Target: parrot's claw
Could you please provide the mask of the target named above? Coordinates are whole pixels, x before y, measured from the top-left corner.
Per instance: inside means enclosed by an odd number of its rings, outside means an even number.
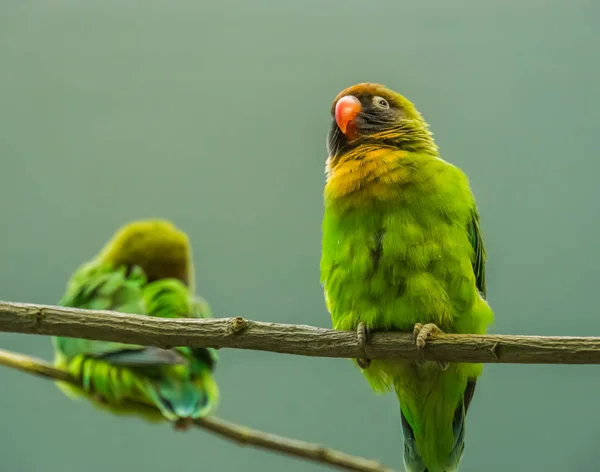
[[[184,432],[188,430],[193,423],[193,419],[188,417],[189,418],[181,418],[177,420],[174,424],[174,430],[176,431],[180,431]]]
[[[421,356],[427,341],[432,335],[437,334],[443,333],[443,331],[436,325],[432,323],[428,323],[424,325],[420,323],[416,323],[414,327],[413,334],[415,343],[418,351]],[[448,361],[436,361],[438,367],[442,372],[448,369],[449,365]],[[420,360],[420,364],[424,362],[423,360]]]
[[[368,358],[366,354],[366,343],[368,334],[368,330],[363,322],[359,322],[357,329],[357,337],[359,346],[364,356],[356,359],[358,366],[363,370],[368,368],[371,363],[371,359]]]

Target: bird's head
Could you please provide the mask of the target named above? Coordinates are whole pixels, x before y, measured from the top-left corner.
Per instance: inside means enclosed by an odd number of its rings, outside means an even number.
[[[126,224],[117,231],[103,249],[98,257],[101,262],[110,264],[116,267],[124,266],[129,267],[138,266],[143,270],[149,282],[161,279],[172,278],[178,279],[189,287],[193,287],[194,274],[191,260],[192,256],[190,243],[187,235],[168,221],[159,219],[149,219],[136,221]]]
[[[380,145],[409,151],[426,152],[437,155],[437,149],[427,124],[412,103],[405,97],[379,84],[369,83],[360,83],[344,90],[337,95],[331,107],[331,112],[333,119],[327,141],[328,154],[332,158],[347,153],[363,144]]]

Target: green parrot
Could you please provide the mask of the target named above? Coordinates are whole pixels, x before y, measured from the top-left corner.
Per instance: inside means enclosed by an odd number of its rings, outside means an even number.
[[[430,335],[440,332],[484,334],[494,315],[485,299],[485,252],[476,204],[466,176],[460,169],[441,159],[427,123],[409,100],[380,84],[362,83],[343,90],[332,103],[331,112],[334,118],[328,136],[321,264],[321,280],[334,329],[357,330],[359,341],[364,342],[370,330],[413,331],[418,349],[422,349]],[[409,472],[449,472],[457,470],[464,450],[465,418],[482,364],[356,359],[374,390],[380,392],[394,390],[399,400],[404,441],[404,465]]]
[[[174,423],[176,429],[186,430],[194,419],[206,416],[214,410],[218,404],[219,392],[212,375],[218,358],[213,349],[180,347],[168,350],[152,347],[54,336],[55,366],[67,370],[81,381],[83,389],[63,383],[57,385],[70,397],[87,397],[98,407],[123,415],[136,414],[150,421],[166,420]],[[191,250],[187,235],[166,220],[143,220],[124,225],[95,258],[78,269],[68,283],[66,292],[58,304],[63,306],[149,315],[165,318],[203,318],[212,316],[205,300],[194,296],[194,275]]]

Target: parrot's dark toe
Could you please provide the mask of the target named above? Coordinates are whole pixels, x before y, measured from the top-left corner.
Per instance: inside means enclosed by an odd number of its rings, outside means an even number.
[[[107,400],[99,394],[98,393],[94,393],[93,396],[94,400],[99,403],[104,405],[108,404]]]
[[[358,365],[361,369],[367,369],[371,363],[371,359],[368,358],[366,352],[366,343],[368,334],[368,330],[363,322],[359,322],[357,329],[357,338],[360,349],[364,355],[364,357],[359,358],[355,359]]]
[[[174,430],[176,431],[180,431],[184,432],[188,430],[191,426],[193,423],[193,419],[191,418],[179,418],[174,424]]]

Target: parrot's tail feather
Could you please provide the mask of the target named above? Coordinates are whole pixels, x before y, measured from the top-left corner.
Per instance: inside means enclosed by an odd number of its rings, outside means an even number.
[[[414,432],[401,409],[401,418],[404,440],[404,461],[406,472],[428,472],[423,463],[416,446],[416,440]]]
[[[401,408],[401,418],[404,440],[404,462],[407,472],[455,472],[461,460],[465,446],[465,421],[467,412],[473,396],[477,380],[473,378],[467,381],[466,387],[454,412],[452,420],[452,438],[451,447],[444,452],[437,447],[430,448],[421,452],[419,446],[435,444],[436,446],[443,442],[442,437],[443,433],[440,421],[434,431],[431,430],[432,423],[410,421],[409,419],[428,417],[432,412],[416,411],[409,411],[405,415],[405,408]]]
[[[196,373],[195,377],[167,377],[151,386],[152,392],[150,396],[166,418],[172,421],[188,418],[197,419],[208,415],[216,408],[218,401],[218,388],[209,370],[203,370]]]
[[[197,389],[190,381],[180,381],[176,382],[164,382],[157,388],[159,407],[168,418],[174,420],[181,418],[198,418],[200,413],[206,408],[209,400],[204,391]]]

